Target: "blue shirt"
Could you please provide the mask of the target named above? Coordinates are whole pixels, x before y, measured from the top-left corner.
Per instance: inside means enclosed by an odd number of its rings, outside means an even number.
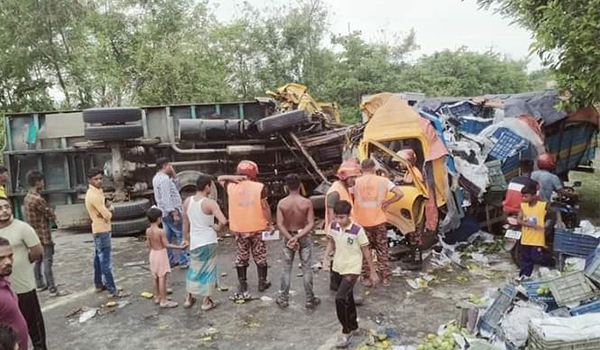
[[[181,215],[182,211],[182,202],[176,181],[172,180],[169,176],[162,172],[158,172],[152,180],[155,199],[158,208],[162,211],[163,217],[168,216],[171,212],[177,210]]]
[[[538,193],[541,200],[550,203],[553,192],[563,189],[563,184],[559,177],[545,170],[535,170],[531,175],[531,179],[535,181],[539,184],[539,191]]]

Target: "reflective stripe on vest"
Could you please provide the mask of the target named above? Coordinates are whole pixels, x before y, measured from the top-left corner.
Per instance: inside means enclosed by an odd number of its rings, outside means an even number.
[[[387,179],[373,174],[367,174],[356,179],[355,190],[355,202],[354,211],[358,224],[364,227],[370,227],[378,225],[387,221],[385,213],[381,208],[381,206],[386,197],[388,191],[387,187]]]
[[[261,197],[264,185],[260,183],[251,181],[243,181],[237,184],[232,183],[227,186],[229,201],[228,205],[230,226],[231,231],[244,233],[261,231],[267,229],[268,223],[262,211],[262,203]]]

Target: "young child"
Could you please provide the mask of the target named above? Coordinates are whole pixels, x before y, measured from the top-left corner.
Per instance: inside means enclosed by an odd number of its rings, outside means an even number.
[[[147,216],[151,226],[146,231],[146,240],[149,251],[150,268],[152,273],[154,294],[155,295],[154,302],[164,308],[173,308],[178,306],[178,302],[168,301],[166,297],[166,282],[167,274],[171,272],[167,251],[167,248],[174,249],[184,249],[187,247],[186,243],[179,246],[168,243],[165,231],[160,228],[162,216],[162,211],[156,207],[152,207],[147,211]]]
[[[328,242],[323,263],[324,270],[329,267],[329,257],[332,251],[335,251],[333,261],[332,270],[339,275],[340,284],[337,291],[336,300],[336,308],[337,316],[342,326],[342,333],[338,340],[337,348],[347,348],[353,336],[358,329],[356,306],[354,300],[353,289],[361,272],[363,261],[366,262],[370,273],[369,277],[373,286],[379,282],[379,278],[373,264],[369,249],[369,243],[363,228],[353,222],[350,217],[352,206],[348,201],[340,200],[334,206],[335,221],[331,223],[330,229],[328,233]]]
[[[518,216],[517,223],[522,226],[521,244],[520,253],[520,278],[530,277],[533,271],[534,264],[538,264],[546,266],[551,265],[552,262],[545,256],[545,229],[544,225],[547,208],[546,202],[538,200],[537,191],[537,186],[534,182],[524,186],[521,191],[522,197],[522,202]]]

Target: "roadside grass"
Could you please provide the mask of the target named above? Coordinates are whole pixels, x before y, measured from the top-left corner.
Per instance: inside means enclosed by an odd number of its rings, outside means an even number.
[[[571,184],[575,181],[581,181],[583,186],[575,190],[580,194],[580,204],[579,215],[581,219],[586,219],[596,226],[600,226],[600,150],[598,150],[593,166],[596,172],[592,173],[575,171],[570,171],[569,178]]]

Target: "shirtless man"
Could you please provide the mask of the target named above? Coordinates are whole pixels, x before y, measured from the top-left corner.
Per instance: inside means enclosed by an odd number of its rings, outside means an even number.
[[[290,278],[295,252],[299,251],[300,258],[302,266],[307,309],[313,309],[320,303],[320,299],[314,296],[311,263],[312,250],[310,234],[314,224],[314,215],[313,206],[311,201],[301,196],[299,192],[300,182],[299,176],[295,174],[291,174],[285,177],[285,182],[289,195],[280,201],[277,208],[277,225],[284,237],[283,256],[283,267],[281,281],[280,295],[276,301],[279,306],[284,308],[289,306],[289,302]]]

